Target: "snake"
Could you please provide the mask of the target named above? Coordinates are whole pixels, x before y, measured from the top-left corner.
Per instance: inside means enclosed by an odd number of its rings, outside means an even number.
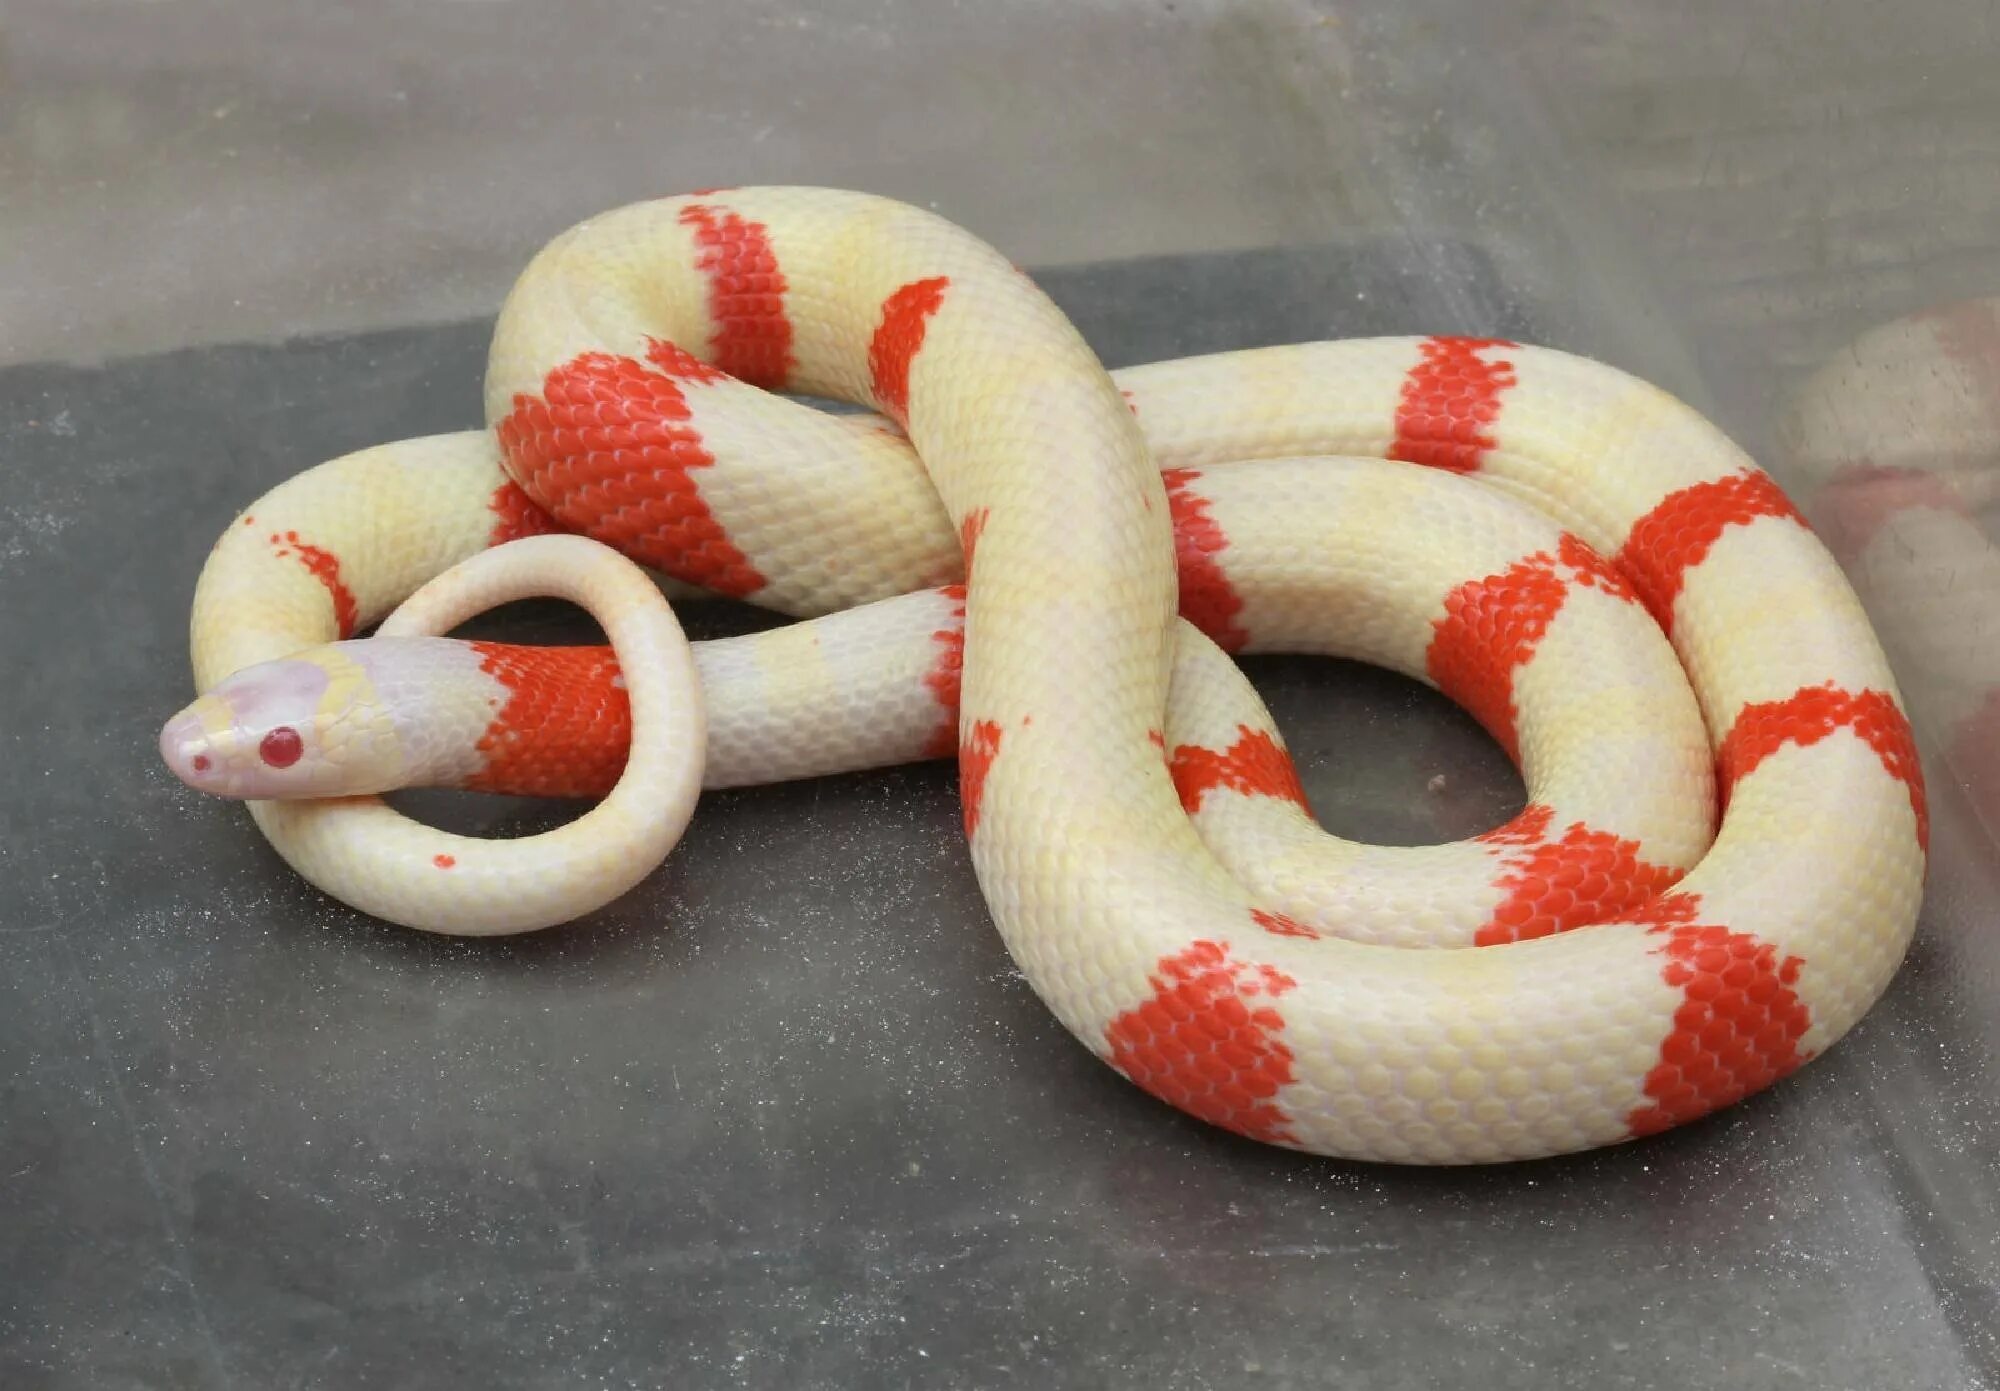
[[[288,477],[227,522],[196,580],[190,627],[195,699],[160,729],[166,766],[194,789],[242,802],[273,850],[313,885],[364,912],[420,931],[491,936],[570,923],[627,892],[671,853],[703,790],[952,757],[971,872],[1009,957],[1059,1024],[1110,1068],[1169,1107],[1249,1140],[1334,1158],[1424,1166],[1499,1163],[1616,1145],[1685,1125],[1774,1085],[1845,1037],[1888,988],[1915,934],[1929,847],[1922,763],[1887,656],[1840,566],[1777,483],[1700,411],[1628,372],[1560,349],[1496,338],[1410,335],[1254,347],[1110,370],[1027,271],[941,214],[865,191],[743,186],[644,199],[577,223],[535,252],[499,308],[484,373],[484,428],[372,446]],[[1364,845],[1320,828],[1280,732],[1236,658],[1260,651],[1345,656],[1398,670],[1455,700],[1519,765],[1526,805],[1491,831],[1443,846]],[[423,825],[388,804],[396,787],[428,784],[586,799],[588,810],[541,835],[490,841]],[[470,614],[537,593],[582,604],[606,642],[542,648],[453,637]],[[740,600],[792,620],[753,634],[689,643],[672,608],[694,594]]]
[[[1914,727],[1929,741],[1961,800],[1989,833],[2000,830],[2000,648],[1994,640],[2000,561],[1994,510],[2000,488],[2000,298],[1984,296],[1936,304],[1870,327],[1826,356],[1790,393],[1778,418],[1774,439],[1805,513],[1811,518],[1874,616],[1909,693]]]

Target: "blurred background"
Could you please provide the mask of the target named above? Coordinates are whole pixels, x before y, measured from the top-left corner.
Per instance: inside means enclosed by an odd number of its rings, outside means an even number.
[[[1279,278],[1289,336],[1493,328],[1491,303],[1507,304],[1505,328],[1648,376],[1711,414],[1780,477],[1843,559],[1888,642],[1924,742],[1934,808],[1934,878],[1913,966],[1828,1085],[1856,1107],[1799,1134],[1787,1233],[1835,1209],[1868,1214],[1798,1239],[1790,1254],[1728,1255],[1731,1206],[1685,1171],[1673,1191],[1623,1207],[1630,1169],[1555,1169],[1583,1187],[1582,1214],[1424,1181],[1300,1179],[1258,1169],[1267,1191],[1305,1182],[1321,1206],[1357,1202],[1371,1213],[1315,1263],[1305,1209],[1270,1207],[1257,1270],[1342,1289],[1332,1263],[1485,1338],[1445,1340],[1492,1384],[1991,1387],[2000,1364],[2000,7],[1950,0],[9,0],[0,6],[0,578],[55,561],[77,544],[85,494],[45,481],[76,465],[86,390],[173,392],[178,353],[340,343],[356,332],[436,329],[475,371],[477,330],[548,236],[605,207],[707,185],[802,182],[851,186],[926,204],[1081,294],[1106,265],[1237,264],[1213,258],[1333,252],[1394,273]],[[355,1385],[284,1330],[353,1330],[351,1291],[259,1313],[248,1237],[204,1247],[190,1197],[205,1170],[145,1170],[161,1210],[163,1324],[180,1361],[119,1358],[94,1272],[17,1247],[9,1386]],[[1602,1295],[1581,1271],[1549,1279],[1511,1223],[1552,1222],[1556,1237],[1651,1211],[1612,1282],[1643,1266],[1649,1302],[1572,1323]],[[983,1313],[996,1347],[927,1382],[912,1345],[882,1353],[908,1384],[990,1385],[1003,1363],[1111,1382],[1122,1354]],[[1332,1384],[1306,1347],[1203,1342],[1154,1364],[1153,1386]],[[659,1360],[596,1360],[572,1346],[544,1383],[489,1309],[490,1331],[446,1341],[487,1384],[653,1384]],[[1201,1302],[1243,1292],[1198,1258],[1163,1286],[1131,1274],[1134,1246],[1113,1263],[1147,1292],[1116,1311],[1130,1328],[1177,1331]],[[800,1365],[856,1369],[817,1349],[809,1299],[782,1322],[791,1379],[707,1347],[702,1384],[819,1384]],[[184,495],[138,463],[90,487],[157,492],[146,507],[187,525],[197,560],[231,497],[179,514]],[[1376,1224],[1449,1232],[1455,1257],[1421,1282],[1393,1249],[1367,1254]],[[648,1317],[616,1294],[649,1285],[518,1286],[513,1307],[607,1299],[607,1326]],[[353,394],[347,421],[298,447],[309,456],[387,437],[403,422]],[[111,1071],[172,1051],[170,1022],[89,1034]],[[1430,1385],[1445,1365],[1384,1330],[1372,1386]],[[1677,1326],[1675,1279],[1713,1276],[1736,1293]],[[272,382],[264,441],[283,439],[288,395],[330,377]],[[90,1234],[70,1246],[111,1265],[151,1248]],[[120,1124],[196,1147],[200,1126],[149,1121],[143,1105]],[[1512,1321],[1481,1304],[1524,1280],[1536,1312]],[[1100,322],[1129,324],[1160,307],[1101,298]],[[26,911],[36,928],[71,925],[61,893]],[[1231,1217],[1207,1203],[1210,1249],[1233,1249]],[[926,1268],[883,1277],[921,1303]],[[1667,1147],[1723,1186],[1719,1160]]]
[[[487,315],[533,248],[589,211],[709,182],[807,182],[860,187],[934,206],[1034,265],[1396,233],[1467,237],[1493,255],[1506,282],[1549,308],[1551,333],[1697,381],[1730,383],[1730,408],[1752,418],[1782,385],[1876,323],[1993,289],[2000,204],[1992,10],[1979,4],[1764,4],[1306,3],[1302,0],[1019,0],[1006,6],[934,0],[739,1],[726,5],[465,0],[332,6],[211,0],[14,0],[0,16],[0,167],[12,268],[0,283],[0,360],[84,360],[117,353]]]

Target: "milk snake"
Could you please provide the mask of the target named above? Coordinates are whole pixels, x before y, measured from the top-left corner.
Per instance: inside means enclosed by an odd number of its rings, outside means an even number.
[[[1882,994],[1911,941],[1925,873],[1927,810],[1916,750],[1888,662],[1841,570],[1780,489],[1702,415],[1627,373],[1552,349],[1488,339],[1406,337],[1250,349],[1108,372],[1052,302],[999,252],[934,214],[865,193],[748,187],[649,200],[579,223],[534,257],[500,312],[485,380],[487,429],[365,449],[285,481],[229,523],[200,575],[191,626],[197,701],[162,730],[162,756],[191,786],[245,799],[269,842],[312,883],[371,914],[434,932],[530,931],[590,913],[651,872],[682,832],[700,790],[955,755],[971,866],[1012,959],[1060,1022],[1114,1069],[1178,1108],[1245,1136],[1323,1154],[1405,1163],[1495,1162],[1605,1145],[1687,1122],[1773,1083],[1838,1040]],[[1521,763],[1529,804],[1509,823],[1455,846],[1366,847],[1317,829],[1280,735],[1231,653],[1334,653],[1395,667],[1458,700]],[[483,842],[414,823],[374,794],[415,782],[593,798],[591,810],[544,836]],[[434,637],[483,607],[530,592],[567,595],[595,612],[616,649],[526,649]],[[689,648],[657,586],[618,551],[687,588],[761,604],[799,623]],[[858,402],[869,414],[834,414],[776,393]]]

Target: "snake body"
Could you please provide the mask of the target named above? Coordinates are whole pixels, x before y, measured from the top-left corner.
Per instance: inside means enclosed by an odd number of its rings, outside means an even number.
[[[1292,345],[1107,372],[1052,303],[998,252],[933,214],[861,193],[757,187],[654,200],[580,223],[534,258],[502,308],[487,369],[486,431],[400,443],[333,461],[275,488],[225,530],[198,584],[192,630],[198,701],[162,732],[167,761],[194,785],[243,796],[272,845],[315,884],[382,917],[445,932],[521,931],[589,912],[653,865],[689,810],[694,789],[956,753],[972,866],[1008,951],[1061,1023],[1131,1081],[1200,1118],[1276,1145],[1413,1164],[1500,1161],[1608,1144],[1693,1119],[1774,1082],[1845,1034],[1888,985],[1915,928],[1927,838],[1923,781],[1892,673],[1843,574],[1775,485],[1696,411],[1617,370],[1552,350],[1490,340],[1406,338]],[[1522,763],[1531,805],[1475,842],[1400,851],[1341,843],[1312,827],[1279,736],[1228,652],[1327,651],[1394,665],[1460,699]],[[551,838],[485,845],[412,823],[369,795],[405,777],[609,797]],[[581,574],[615,652],[553,654],[429,639],[477,605],[548,587],[564,565]],[[583,532],[680,581],[805,620],[679,657],[663,600],[602,545],[549,531]],[[656,685],[635,681],[640,650],[694,671],[669,738]],[[367,747],[401,767],[332,796],[315,772]],[[270,711],[289,709],[283,768],[254,772]],[[831,416],[770,390],[859,402],[878,415]],[[522,722],[527,709],[576,716],[543,745]],[[342,641],[387,613],[393,640]],[[454,687],[460,715],[426,703]]]

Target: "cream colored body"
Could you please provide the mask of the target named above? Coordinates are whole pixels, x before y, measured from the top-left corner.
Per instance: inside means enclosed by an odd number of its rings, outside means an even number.
[[[1419,351],[1416,339],[1300,345],[1107,374],[1051,304],[995,252],[933,216],[875,198],[821,190],[746,189],[707,199],[764,224],[788,281],[798,391],[871,402],[867,348],[883,301],[922,276],[951,279],[910,368],[909,444],[875,423],[834,420],[731,383],[687,386],[695,423],[717,458],[700,489],[731,537],[774,581],[757,601],[806,617],[952,579],[959,522],[988,508],[969,579],[961,727],[1000,730],[970,842],[973,865],[1010,952],[1061,1022],[1102,1055],[1113,1023],[1157,992],[1164,961],[1209,943],[1250,974],[1283,981],[1284,1143],[1329,1154],[1402,1162],[1474,1162],[1555,1153],[1624,1139],[1682,1000],[1646,922],[1613,922],[1520,944],[1466,951],[1401,950],[1396,925],[1372,931],[1349,871],[1368,852],[1303,842],[1249,808],[1230,834],[1273,855],[1264,890],[1233,873],[1184,815],[1157,745],[1182,642],[1161,468],[1229,460],[1385,452],[1395,435],[1398,393]],[[1860,739],[1843,730],[1774,751],[1736,784],[1720,831],[1680,888],[1700,900],[1700,915],[1803,961],[1794,987],[1812,1012],[1807,1055],[1845,1034],[1890,980],[1914,927],[1924,865],[1909,792]],[[340,558],[364,622],[487,542],[495,474],[490,437],[473,434],[387,447],[338,461],[275,490],[217,545],[195,599],[196,686],[335,636],[326,586],[272,555],[265,533],[291,527]],[[1668,493],[1750,467],[1729,440],[1676,400],[1610,369],[1547,350],[1519,348],[1481,480],[1540,508],[1608,555]],[[1747,703],[1779,700],[1820,681],[1893,692],[1887,665],[1839,570],[1807,532],[1773,517],[1729,528],[1687,575],[1673,611],[1673,641],[1715,743]],[[271,843],[314,882],[378,915],[452,933],[520,930],[583,913],[658,861],[581,861],[518,878],[522,841],[471,848],[365,800],[252,804]],[[557,239],[525,272],[500,317],[486,383],[489,426],[557,366],[586,351],[643,358],[651,338],[699,353],[712,338],[691,232],[672,199],[606,214]],[[1707,827],[1653,826],[1618,790],[1659,775],[1620,701],[1601,689],[1596,631],[1612,619],[1581,604],[1521,674],[1550,713],[1544,734],[1523,734],[1529,763],[1581,759],[1576,807],[1673,855],[1698,855]],[[1252,910],[1301,908],[1372,941],[1261,932]],[[1409,668],[1407,636],[1348,636],[1349,648]],[[1430,551],[1406,548],[1393,559],[1418,611]],[[1664,780],[1701,797],[1701,763],[1681,749]],[[1284,618],[1245,603],[1253,632],[1291,639]],[[1227,522],[1253,569],[1257,516]],[[800,704],[775,689],[762,702],[775,720]],[[827,682],[843,681],[838,643],[822,649]],[[424,874],[435,853],[478,873]],[[679,792],[661,791],[663,821],[676,820]]]

